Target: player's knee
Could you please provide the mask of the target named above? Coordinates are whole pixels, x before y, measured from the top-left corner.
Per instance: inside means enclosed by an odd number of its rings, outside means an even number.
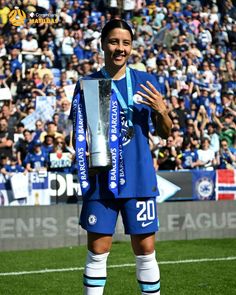
[[[140,244],[138,248],[138,252],[141,254],[135,254],[138,255],[148,255],[152,254],[155,250],[155,246],[154,243],[143,243],[145,244]]]
[[[104,254],[110,252],[111,247],[110,243],[103,242],[103,243],[92,242],[88,244],[88,250],[97,255],[102,254]]]
[[[136,247],[134,250],[134,254],[137,255],[149,255],[153,253],[155,249],[153,248],[155,247],[147,246],[145,247]]]
[[[87,246],[88,244],[88,250],[95,254],[103,254],[109,252],[110,252],[111,247],[112,243],[112,236],[102,235],[100,234],[88,233],[88,241]]]
[[[154,236],[149,236],[145,237],[133,236],[132,239],[132,247],[135,255],[148,255],[152,254],[155,250]]]
[[[88,250],[94,254],[97,255],[108,253],[110,252],[110,248],[108,247],[100,247],[95,246],[91,247],[88,247]]]

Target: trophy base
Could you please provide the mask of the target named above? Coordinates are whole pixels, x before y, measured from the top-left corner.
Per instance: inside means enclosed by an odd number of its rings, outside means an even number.
[[[89,157],[89,170],[93,170],[95,171],[102,172],[109,171],[112,167],[112,162],[110,153],[108,153],[104,155],[104,153],[92,153]]]

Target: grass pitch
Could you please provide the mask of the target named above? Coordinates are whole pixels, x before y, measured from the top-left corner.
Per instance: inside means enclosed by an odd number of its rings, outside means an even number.
[[[161,279],[161,295],[214,295],[219,294],[228,295],[232,295],[236,294],[236,239],[228,239],[218,240],[211,240],[174,241],[156,242],[156,248],[157,258],[160,263]],[[0,252],[0,295],[7,295],[74,295],[83,294],[82,278],[84,265],[86,256],[86,248],[83,246],[78,247],[55,249],[23,251]],[[134,257],[129,243],[124,242],[120,243],[114,243],[108,261],[108,277],[104,295],[136,295],[140,294],[139,288],[136,282],[135,274]]]

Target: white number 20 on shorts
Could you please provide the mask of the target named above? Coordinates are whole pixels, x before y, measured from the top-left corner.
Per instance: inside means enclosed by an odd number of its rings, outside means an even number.
[[[147,201],[138,201],[136,204],[136,208],[140,208],[140,210],[137,214],[137,221],[138,221],[155,220],[155,205],[156,205],[154,200],[149,200]]]

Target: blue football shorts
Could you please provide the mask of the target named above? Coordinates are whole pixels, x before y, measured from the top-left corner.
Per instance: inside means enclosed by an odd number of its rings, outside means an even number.
[[[158,226],[157,205],[155,196],[149,198],[128,198],[112,199],[94,200],[84,201],[82,207],[80,218],[80,224],[82,228],[89,232],[111,235],[114,233],[117,220],[120,211],[122,218],[125,230],[125,234],[131,234],[131,235],[152,233],[158,231]]]

